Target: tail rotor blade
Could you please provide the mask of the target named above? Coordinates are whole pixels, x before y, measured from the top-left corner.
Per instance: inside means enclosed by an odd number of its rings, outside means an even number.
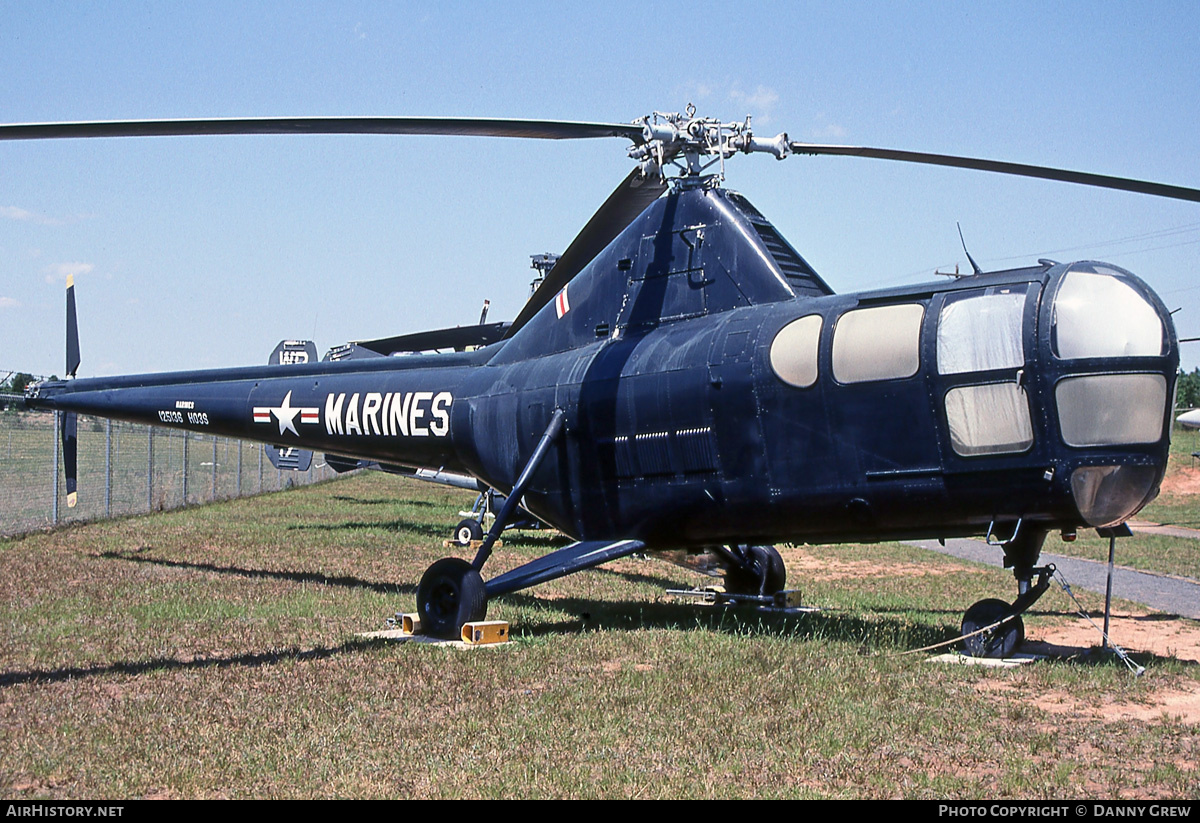
[[[60,432],[63,454],[67,497],[66,497],[68,508],[75,508],[77,501],[77,414],[73,412],[63,412],[60,417]]]
[[[80,352],[73,275],[67,275],[67,300],[66,307],[67,311],[66,330],[66,375],[73,378],[76,374],[80,363]]]
[[[60,415],[60,437],[62,445],[68,508],[75,508],[77,501],[77,414],[73,412],[65,412]],[[74,378],[80,364],[80,351],[73,274],[67,276],[66,361],[66,376]]]

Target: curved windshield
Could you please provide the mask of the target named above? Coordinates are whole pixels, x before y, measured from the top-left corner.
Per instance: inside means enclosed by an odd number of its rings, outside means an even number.
[[[1098,269],[1094,271],[1072,270],[1065,275],[1054,301],[1053,332],[1055,354],[1062,359],[1109,357],[1159,356],[1163,353],[1165,336],[1162,322],[1154,308],[1130,284]]]

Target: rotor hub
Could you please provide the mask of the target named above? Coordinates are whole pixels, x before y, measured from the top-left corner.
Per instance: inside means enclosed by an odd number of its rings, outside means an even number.
[[[690,103],[684,112],[657,112],[633,122],[642,126],[642,142],[629,149],[629,156],[639,162],[643,176],[663,177],[665,167],[672,164],[680,173],[673,179],[689,186],[695,185],[714,164],[720,164],[719,170],[710,176],[720,181],[724,179],[724,160],[739,152],[744,153],[765,152],[781,160],[793,152],[786,132],[771,138],[754,137],[749,114],[743,122],[724,122],[714,118],[697,117],[695,107]]]

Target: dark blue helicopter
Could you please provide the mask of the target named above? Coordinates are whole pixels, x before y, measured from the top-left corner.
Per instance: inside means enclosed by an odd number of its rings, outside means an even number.
[[[0,127],[1,139],[263,133],[461,134],[543,138],[620,137],[638,163],[563,254],[512,325],[455,331],[452,352],[41,383],[27,391],[29,407],[61,410],[69,492],[74,493],[75,414],[84,413],[253,439],[285,448],[323,450],[339,459],[465,473],[509,495],[472,561],[449,557],[432,564],[420,581],[416,605],[427,633],[454,637],[463,623],[484,617],[489,599],[644,550],[712,551],[726,569],[726,590],[761,603],[785,589],[786,571],[773,541],[836,542],[983,535],[1001,549],[1019,584],[1015,601],[984,600],[968,609],[963,626],[972,653],[1005,656],[1024,638],[1020,615],[1048,588],[1050,569],[1036,565],[1047,533],[1117,528],[1155,496],[1166,467],[1179,343],[1168,312],[1149,286],[1125,270],[1100,262],[1054,263],[966,276],[947,282],[837,296],[756,207],[707,170],[738,152],[842,154],[960,167],[1075,182],[1200,202],[1198,190],[1112,177],[961,157],[758,138],[749,125],[698,118],[691,110],[623,124],[436,118],[293,118],[35,124]],[[496,538],[520,505],[577,542],[485,582],[481,575]],[[68,287],[68,376],[79,364],[73,291]]]

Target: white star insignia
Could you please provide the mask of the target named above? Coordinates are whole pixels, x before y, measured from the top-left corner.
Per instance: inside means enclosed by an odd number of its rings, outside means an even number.
[[[299,435],[294,423],[295,416],[302,410],[298,407],[292,407],[290,404],[292,393],[290,390],[283,400],[280,407],[270,407],[270,412],[277,418],[279,427],[279,435],[289,430],[294,434]]]

